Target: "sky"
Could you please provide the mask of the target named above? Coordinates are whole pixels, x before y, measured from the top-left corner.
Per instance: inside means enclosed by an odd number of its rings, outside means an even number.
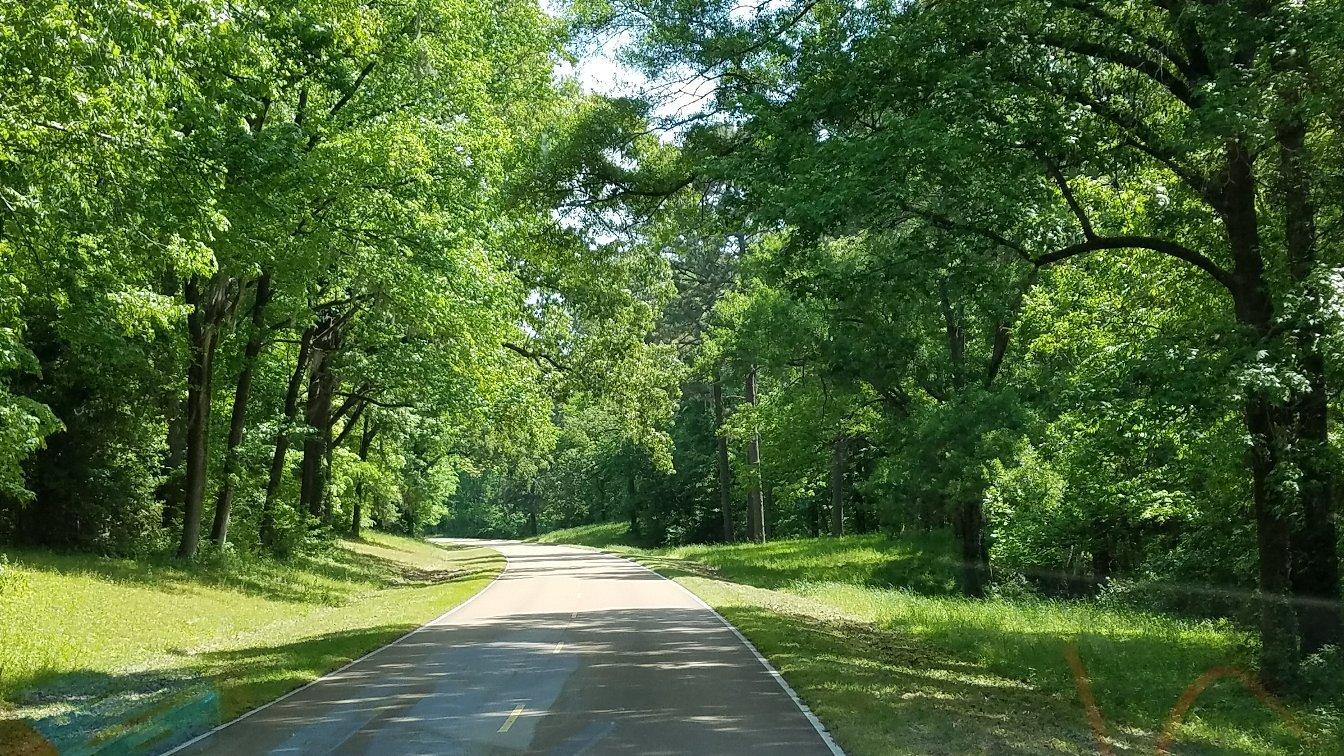
[[[574,64],[563,62],[557,65],[556,75],[563,78],[574,77],[585,92],[607,96],[645,96],[657,101],[652,114],[655,120],[664,119],[675,122],[695,114],[713,91],[713,83],[707,79],[680,84],[674,87],[658,86],[639,71],[622,64],[618,59],[621,47],[632,42],[629,33],[622,33],[605,41],[602,45],[583,50]],[[561,0],[542,0],[542,8],[553,16],[558,14]],[[679,129],[672,128],[659,133],[665,142],[672,140]]]

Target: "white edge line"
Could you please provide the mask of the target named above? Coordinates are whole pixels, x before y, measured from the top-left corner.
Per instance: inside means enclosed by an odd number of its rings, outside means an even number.
[[[300,687],[294,689],[279,697],[246,712],[161,754],[161,756],[170,756],[188,748],[239,722],[250,717],[337,675],[349,668],[437,624],[472,603],[492,587],[509,568],[509,559],[501,550],[491,549],[505,558],[505,565],[495,577],[482,589],[447,611],[397,638]],[[487,546],[477,546],[477,548],[491,548]]]
[[[628,562],[669,582],[687,594],[695,602],[715,616],[725,627],[729,629],[787,694],[808,720],[834,756],[845,756],[843,749],[837,744],[825,726],[779,672],[744,635],[739,629],[700,597],[684,585],[626,556],[592,547],[574,546],[574,548],[587,549]]]

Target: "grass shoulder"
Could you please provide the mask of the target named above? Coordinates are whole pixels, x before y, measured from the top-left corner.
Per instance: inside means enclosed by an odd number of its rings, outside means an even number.
[[[764,544],[699,545],[654,549],[632,545],[621,523],[551,533],[539,540],[597,547],[635,559],[686,586],[734,623],[779,669],[850,754],[952,754],[971,753],[1094,754],[1099,748],[1066,653],[1073,647],[1082,662],[1113,751],[1153,753],[1178,698],[1203,673],[1217,667],[1253,667],[1254,635],[1229,623],[1163,615],[1128,606],[1091,601],[1058,601],[1027,597],[968,600],[955,594],[955,568],[950,541],[939,533],[893,539],[878,535],[781,541]],[[1261,754],[1344,753],[1338,706],[1289,704],[1305,737],[1232,680],[1227,678],[1205,691],[1177,731],[1175,752]]]
[[[191,691],[208,691],[211,703],[198,726],[232,719],[399,637],[482,590],[504,567],[503,557],[491,549],[444,546],[383,534],[369,534],[363,540],[338,542],[327,552],[286,561],[218,559],[185,566],[169,561],[135,561],[83,555],[19,550],[0,550],[6,563],[0,584],[0,720],[27,723],[50,739],[97,737],[100,731],[112,732],[154,708],[155,700],[172,700]]]

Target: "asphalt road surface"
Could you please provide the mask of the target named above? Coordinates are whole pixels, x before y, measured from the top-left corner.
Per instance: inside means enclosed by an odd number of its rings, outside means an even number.
[[[624,559],[579,548],[507,542],[473,542],[498,548],[509,560],[500,578],[474,599],[409,636],[301,690],[186,745],[175,753],[264,754],[606,754],[837,753],[773,672],[714,612],[677,584]]]

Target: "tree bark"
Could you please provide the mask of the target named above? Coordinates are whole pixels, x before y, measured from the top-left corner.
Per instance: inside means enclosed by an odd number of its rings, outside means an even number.
[[[288,383],[280,426],[276,434],[273,456],[269,471],[267,487],[260,517],[260,539],[265,546],[272,546],[274,533],[274,510],[282,482],[290,440],[290,428],[297,414],[299,396],[311,356],[315,328],[311,327],[304,331],[300,340],[300,346],[294,370]]]
[[[963,594],[971,598],[981,598],[985,596],[989,578],[989,551],[982,502],[978,498],[968,500],[962,503],[957,514],[956,529],[961,549],[961,581]]]
[[[630,467],[626,472],[626,501],[629,517],[629,526],[628,531],[632,537],[640,537],[640,531],[638,517],[638,503],[635,474],[632,462]]]
[[[162,480],[156,489],[156,496],[162,502],[161,525],[164,529],[172,528],[182,514],[184,490],[183,468],[186,455],[186,432],[185,401],[177,386],[173,385],[163,396],[163,414],[165,419],[167,451],[161,465]],[[161,292],[165,297],[174,298],[179,294],[180,284],[177,276],[170,271],[165,276]]]
[[[323,523],[330,523],[333,518],[332,488],[330,484],[333,466],[333,451],[335,447],[332,437],[332,428],[335,422],[328,418],[326,429],[326,438],[324,446],[320,471],[322,484],[321,505],[322,519]]]
[[[964,306],[959,302],[955,305],[951,302],[947,280],[945,278],[939,282],[940,304],[944,318],[946,336],[948,344],[951,384],[954,392],[959,392],[964,388],[966,335],[964,324]]]
[[[167,402],[166,417],[166,439],[168,450],[162,465],[163,481],[158,488],[157,493],[162,502],[161,526],[165,528],[171,528],[182,515],[184,492],[184,474],[182,469],[186,458],[187,428],[185,413],[185,402],[180,393],[174,391]]]
[[[243,362],[236,384],[222,478],[216,501],[211,537],[214,544],[222,547],[227,541],[233,498],[236,486],[237,451],[242,441],[245,429],[247,409],[256,362],[265,343],[265,311],[270,299],[270,273],[263,273],[256,282],[256,291],[251,320],[251,332],[244,351]]]
[[[1307,388],[1296,397],[1296,459],[1301,472],[1301,517],[1291,535],[1291,580],[1301,639],[1301,652],[1305,655],[1317,653],[1330,645],[1344,647],[1344,616],[1341,612],[1340,566],[1337,532],[1334,517],[1334,477],[1329,461],[1328,413],[1329,398],[1322,347],[1324,336],[1324,302],[1312,279],[1316,266],[1317,230],[1306,165],[1306,126],[1297,110],[1299,93],[1288,94],[1290,115],[1278,126],[1276,135],[1280,151],[1280,183],[1285,213],[1285,240],[1291,278],[1300,295],[1293,331],[1300,373],[1306,378]]]
[[[186,408],[186,450],[182,532],[177,555],[181,559],[194,558],[199,546],[201,521],[208,468],[209,421],[211,401],[211,378],[216,329],[213,321],[216,315],[219,280],[214,282],[208,295],[203,295],[199,276],[193,276],[185,283],[184,302],[192,308],[187,318],[190,359],[188,372]]]
[[[1112,545],[1106,542],[1094,545],[1092,552],[1092,568],[1091,587],[1094,594],[1098,592],[1106,586],[1110,579],[1115,565],[1115,556]]]
[[[540,496],[536,489],[537,483],[534,478],[529,484],[527,491],[529,535],[534,538],[539,535],[539,512],[538,514]]]
[[[841,433],[833,442],[830,476],[831,497],[830,530],[832,536],[843,536],[844,507],[845,499],[844,481],[847,464],[847,457],[848,435]]]
[[[340,323],[334,314],[329,313],[324,316],[314,335],[305,416],[308,432],[304,437],[300,497],[301,507],[315,518],[326,521],[324,506],[326,453],[330,443],[332,416],[332,399],[335,388],[335,377],[332,367],[332,358],[341,346]]]
[[[747,519],[749,540],[758,543],[765,543],[764,502],[761,489],[759,434],[754,428],[747,443],[747,464],[749,469],[748,498],[748,515]],[[754,365],[747,375],[745,387],[746,402],[754,407],[757,403],[757,371]]]
[[[963,501],[955,506],[955,531],[961,551],[961,587],[965,596],[979,599],[986,595],[990,575],[988,542],[982,501],[976,498]],[[965,357],[966,337],[964,307],[960,302],[953,304],[950,298],[948,285],[945,278],[940,285],[941,306],[944,318],[951,374],[950,399],[963,393],[966,387],[966,372]],[[986,374],[986,388],[992,385],[991,373],[997,373],[999,366],[994,363],[994,358],[1000,359],[996,345],[996,353]],[[1004,349],[1006,349],[1006,333],[996,329],[995,339],[1004,338]]]
[[[734,523],[732,509],[731,472],[729,456],[728,439],[722,434],[725,417],[722,380],[717,370],[712,387],[712,394],[716,440],[716,458],[718,493],[722,520],[722,538],[724,542],[732,542],[734,538]]]
[[[365,485],[361,473],[361,478],[356,485],[350,531],[352,538],[359,539],[361,534]],[[378,430],[376,425],[371,424],[369,416],[365,414],[362,419],[362,425],[358,453],[361,463],[367,462],[373,440]]]
[[[1295,673],[1299,651],[1297,619],[1289,600],[1291,583],[1290,518],[1294,503],[1274,476],[1284,458],[1284,438],[1292,432],[1290,410],[1267,395],[1262,389],[1249,388],[1244,405],[1245,421],[1251,444],[1248,450],[1257,533],[1258,575],[1261,647],[1260,674],[1262,682],[1272,690],[1285,690]],[[1260,247],[1254,169],[1251,156],[1242,139],[1230,140],[1226,150],[1226,170],[1220,206],[1233,263],[1233,297],[1237,318],[1259,344],[1267,346],[1272,338],[1273,310]]]

